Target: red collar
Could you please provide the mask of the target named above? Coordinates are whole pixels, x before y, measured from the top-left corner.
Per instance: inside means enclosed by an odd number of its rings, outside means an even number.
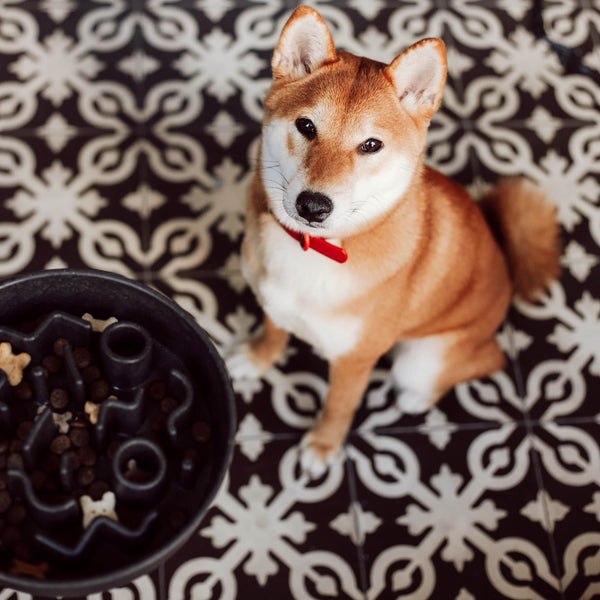
[[[321,254],[339,263],[345,263],[348,259],[348,255],[345,249],[330,243],[323,238],[311,236],[307,233],[300,233],[292,230],[280,224],[285,231],[292,237],[300,242],[301,247],[306,251],[312,249]]]

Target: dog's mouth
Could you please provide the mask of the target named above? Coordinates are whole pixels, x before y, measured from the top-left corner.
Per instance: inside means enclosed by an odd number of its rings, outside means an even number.
[[[309,220],[298,215],[289,215],[297,224],[301,225],[303,229],[314,231],[321,231],[327,228],[326,223],[317,223],[309,221]]]
[[[273,214],[281,224],[286,227],[299,232],[321,237],[327,237],[328,226],[328,222],[314,222],[299,215],[295,211],[291,211],[284,207],[285,211],[283,215],[280,216],[276,214]]]

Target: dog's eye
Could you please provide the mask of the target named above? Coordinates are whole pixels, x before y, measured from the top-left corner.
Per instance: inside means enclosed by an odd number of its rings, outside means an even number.
[[[310,119],[301,117],[295,121],[295,125],[297,129],[305,138],[309,140],[313,140],[316,136],[317,132],[316,128],[314,124]]]
[[[365,153],[375,153],[379,151],[383,147],[383,143],[379,140],[373,138],[369,138],[359,146],[360,152]]]

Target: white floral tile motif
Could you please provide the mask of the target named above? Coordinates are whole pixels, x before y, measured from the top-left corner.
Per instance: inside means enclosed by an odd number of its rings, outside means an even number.
[[[544,421],[577,416],[594,417],[599,411],[593,399],[599,388],[598,371],[600,347],[597,342],[598,320],[600,313],[597,282],[592,279],[587,287],[567,272],[560,283],[554,284],[537,305],[530,305],[517,302],[512,320],[521,329],[534,338],[532,344],[519,355],[519,367],[525,383],[523,393],[529,414]],[[543,354],[546,360],[537,358]]]
[[[281,441],[269,443],[268,454],[249,469],[249,461],[240,455],[239,464],[244,466],[231,475],[196,538],[186,545],[178,559],[167,562],[167,573],[170,577],[168,597],[175,598],[187,594],[191,586],[196,597],[210,597],[217,590],[226,590],[226,594],[247,594],[267,589],[287,589],[295,597],[308,597],[312,590],[329,597],[363,598],[361,583],[357,577],[358,569],[356,547],[347,536],[354,534],[352,522],[343,525],[344,519],[352,509],[343,465],[339,465],[320,482],[312,482],[304,475],[298,475],[294,467],[297,457],[297,446]],[[234,574],[241,567],[243,583],[236,581]],[[280,476],[273,479],[272,468],[279,471]],[[208,548],[214,558],[204,555]],[[282,580],[288,587],[280,588]]]
[[[522,426],[512,424],[493,429],[461,431],[453,434],[450,447],[437,454],[438,461],[425,464],[418,458],[426,452],[425,441],[421,435],[407,434],[400,440],[381,434],[379,438],[370,440],[376,453],[371,456],[356,456],[358,495],[371,510],[388,503],[394,504],[395,518],[383,507],[375,513],[388,516],[372,536],[365,532],[364,549],[368,555],[369,597],[386,599],[391,591],[395,597],[411,593],[418,597],[457,597],[467,592],[476,597],[481,594],[479,582],[483,573],[505,594],[559,598],[560,589],[551,545],[544,529],[527,514],[527,509],[536,498],[537,489],[535,458],[530,452],[531,440]],[[461,591],[465,581],[472,581],[465,591]],[[518,511],[525,507],[524,515]]]
[[[566,424],[561,425],[553,423],[533,430],[537,440],[545,489],[537,499],[544,503],[544,517],[540,524],[546,528],[551,527],[561,565],[561,584],[566,597],[593,597],[597,590],[599,578],[598,559],[600,548],[598,501],[598,478],[596,465],[599,458],[597,441],[598,423]]]
[[[563,520],[570,511],[569,507],[557,500],[552,500],[545,491],[540,491],[537,496],[535,501],[529,503],[522,509],[521,514],[529,518],[530,520],[539,522],[546,530],[552,532],[555,528],[557,522]]]
[[[442,36],[448,47],[449,79],[443,106],[431,126],[427,160],[477,193],[499,177],[524,174],[543,186],[558,209],[564,243],[562,279],[535,305],[516,301],[498,337],[510,360],[505,370],[487,379],[459,386],[425,416],[404,416],[396,408],[385,359],[377,366],[340,462],[321,480],[312,482],[301,476],[296,462],[299,438],[315,419],[327,388],[327,367],[306,345],[294,340],[284,360],[262,380],[236,388],[239,416],[235,457],[227,480],[197,535],[161,568],[121,588],[90,596],[90,600],[132,598],[148,600],[277,598],[385,600],[408,595],[417,598],[591,598],[600,593],[600,407],[600,172],[600,5],[584,0],[534,0],[396,2],[391,0],[311,1],[327,18],[339,47],[388,62],[405,47],[425,36]],[[155,0],[148,2],[45,0],[0,0],[0,277],[37,269],[69,267],[100,268],[143,280],[171,297],[197,319],[221,351],[260,329],[260,309],[241,278],[239,260],[246,190],[253,172],[265,93],[270,83],[270,59],[280,31],[294,4],[280,0]],[[5,589],[0,598],[32,598]]]

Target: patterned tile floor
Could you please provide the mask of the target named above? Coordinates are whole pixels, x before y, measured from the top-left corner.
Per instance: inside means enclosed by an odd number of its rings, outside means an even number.
[[[429,162],[477,191],[500,175],[527,174],[545,188],[559,210],[565,242],[563,277],[538,304],[515,303],[500,335],[511,360],[505,372],[461,386],[423,417],[401,416],[394,407],[384,360],[376,371],[346,447],[346,460],[318,481],[310,481],[296,469],[297,440],[313,420],[326,387],[326,366],[303,343],[294,343],[285,364],[257,384],[238,389],[239,431],[230,476],[196,536],[161,568],[123,588],[89,598],[142,599],[350,598],[355,599],[430,598],[464,600],[486,598],[590,599],[600,597],[600,5],[597,0],[426,0],[420,1],[352,0],[313,3],[327,18],[339,47],[386,61],[423,36],[441,36],[448,45],[450,76],[443,107],[430,130]],[[164,291],[193,314],[221,349],[246,336],[259,325],[260,313],[238,270],[245,190],[252,171],[264,95],[270,80],[269,58],[283,24],[295,3],[284,0],[94,0],[0,0],[0,275],[65,266],[104,269],[138,279]],[[1,600],[29,600],[30,595],[3,590]]]

